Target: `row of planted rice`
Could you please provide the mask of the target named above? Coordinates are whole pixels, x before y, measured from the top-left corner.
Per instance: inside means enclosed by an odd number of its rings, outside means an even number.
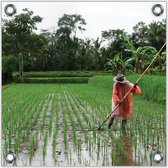
[[[111,88],[101,84],[102,78],[100,75],[95,80],[101,79],[95,85],[94,80],[87,84],[80,84],[76,85],[72,84],[16,84],[12,85],[3,91],[2,112],[3,121],[2,125],[3,135],[3,154],[7,153],[11,149],[17,156],[14,165],[25,165],[40,166],[44,165],[49,166],[99,166],[103,165],[107,166],[114,165],[152,165],[152,155],[155,150],[160,150],[165,154],[166,150],[165,107],[164,103],[158,103],[139,98],[139,95],[134,97],[133,116],[128,122],[126,126],[126,131],[120,130],[120,121],[115,121],[112,130],[108,130],[105,125],[103,131],[96,131],[99,124],[104,120],[111,110]],[[106,76],[103,80],[110,80],[112,76]]]

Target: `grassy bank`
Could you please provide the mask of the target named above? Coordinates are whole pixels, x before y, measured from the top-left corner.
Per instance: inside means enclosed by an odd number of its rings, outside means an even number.
[[[23,82],[26,83],[87,83],[90,77],[92,77],[96,75],[106,75],[110,74],[108,72],[100,71],[47,71],[45,72],[24,72],[23,78]],[[20,73],[16,72],[14,73],[13,74],[13,78],[14,82],[20,83],[21,82],[20,79],[19,74]]]
[[[162,76],[145,75],[139,82],[138,84],[140,87],[142,91],[142,95],[141,98],[144,99],[153,101],[159,103],[165,104],[166,102],[166,77]],[[111,90],[114,83],[113,78],[111,75],[106,75],[108,76],[95,76],[91,78],[90,77],[89,83],[92,85],[104,88],[111,88]],[[141,75],[130,75],[126,78],[131,82],[134,83],[139,77]]]
[[[25,72],[24,75],[24,82],[27,83],[88,83],[94,86],[97,86],[101,88],[108,88],[112,89],[114,81],[113,82],[113,77],[110,72],[98,71],[53,71],[55,72],[49,71],[51,72]],[[157,103],[165,104],[166,102],[166,80],[165,76],[146,75],[141,78],[141,79],[138,84],[141,88],[142,92],[141,98],[143,99],[150,100]],[[128,80],[133,83],[138,79],[140,75],[138,74],[131,74],[127,76]],[[20,82],[18,73],[15,73],[14,76],[15,82]]]

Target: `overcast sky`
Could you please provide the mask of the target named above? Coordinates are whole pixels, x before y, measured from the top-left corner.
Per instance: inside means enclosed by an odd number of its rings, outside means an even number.
[[[4,8],[6,4],[12,3],[17,9],[17,14],[21,12],[23,8],[27,8],[33,11],[34,15],[38,15],[42,17],[43,21],[37,25],[40,33],[40,29],[51,29],[53,26],[57,28],[57,23],[59,18],[63,16],[63,14],[80,14],[85,20],[87,24],[85,27],[86,31],[83,33],[78,33],[77,36],[83,38],[92,38],[96,39],[97,37],[101,37],[101,32],[105,30],[114,29],[125,29],[129,33],[133,32],[132,28],[138,22],[142,21],[148,24],[154,21],[160,21],[166,17],[166,2],[15,2],[2,2],[2,18],[8,18],[4,12]],[[161,16],[157,17],[152,13],[151,8],[157,3],[161,4],[164,8],[164,12]]]

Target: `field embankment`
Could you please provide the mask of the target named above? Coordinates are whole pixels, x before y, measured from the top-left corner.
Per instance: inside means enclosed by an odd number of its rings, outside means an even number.
[[[25,83],[88,83],[88,80],[95,75],[103,75],[110,74],[102,71],[98,72],[94,71],[49,71],[47,72],[24,72],[23,81]],[[19,83],[21,82],[19,77],[19,73],[13,73],[13,78],[14,82]]]

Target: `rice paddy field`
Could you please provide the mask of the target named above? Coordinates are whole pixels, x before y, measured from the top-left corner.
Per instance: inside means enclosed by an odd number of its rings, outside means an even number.
[[[132,118],[128,120],[125,131],[121,129],[121,121],[115,121],[111,129],[107,129],[107,123],[103,125],[103,130],[97,132],[97,128],[104,120],[111,111],[111,100],[113,80],[112,75],[98,75],[90,78],[88,83],[80,84],[20,84],[13,84],[3,89],[2,94],[2,157],[3,159],[8,150],[13,151],[16,155],[16,159],[11,165],[2,159],[2,166],[92,166],[152,166],[157,164],[153,162],[153,153],[160,150],[166,159],[166,107],[165,103],[166,99],[166,78],[159,76],[151,76],[147,75],[140,81],[139,85],[142,91],[142,95],[133,95],[133,114]],[[131,82],[135,82],[139,75],[131,75],[127,77]],[[166,165],[165,158],[160,165]]]

